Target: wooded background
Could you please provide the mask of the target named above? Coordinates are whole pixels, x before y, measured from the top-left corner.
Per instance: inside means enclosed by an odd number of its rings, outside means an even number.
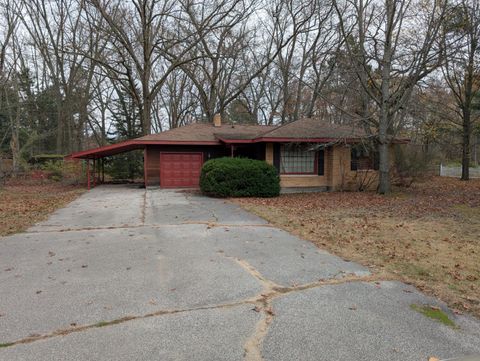
[[[380,161],[380,193],[390,190],[388,148],[395,136],[409,137],[413,140],[403,156],[411,167],[424,168],[436,162],[457,161],[463,163],[462,179],[469,179],[469,165],[478,163],[477,152],[479,136],[480,96],[480,2],[476,0],[216,0],[204,1],[182,0],[0,0],[0,153],[2,158],[12,159],[14,172],[24,170],[39,155],[62,155],[184,125],[196,121],[210,122],[216,113],[221,113],[224,121],[257,124],[281,124],[305,117],[321,117],[330,121],[364,128],[378,152]]]

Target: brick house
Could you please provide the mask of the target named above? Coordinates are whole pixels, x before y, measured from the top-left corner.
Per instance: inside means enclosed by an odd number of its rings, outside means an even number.
[[[283,191],[331,190],[376,188],[378,181],[376,162],[374,153],[368,151],[366,134],[361,130],[343,125],[335,125],[313,118],[302,119],[285,125],[272,126],[230,124],[222,124],[220,116],[215,116],[213,124],[195,123],[160,133],[153,134],[107,146],[75,153],[69,156],[75,159],[83,159],[95,162],[101,158],[136,149],[144,149],[144,178],[145,186],[159,186],[163,188],[190,188],[198,187],[201,168],[204,162],[210,159],[227,156],[236,157],[246,157],[265,161],[275,166],[279,173]]]

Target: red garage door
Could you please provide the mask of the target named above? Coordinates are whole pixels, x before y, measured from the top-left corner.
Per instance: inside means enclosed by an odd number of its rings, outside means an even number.
[[[160,153],[160,183],[161,187],[166,188],[194,187],[198,187],[201,168],[203,164],[203,153]]]

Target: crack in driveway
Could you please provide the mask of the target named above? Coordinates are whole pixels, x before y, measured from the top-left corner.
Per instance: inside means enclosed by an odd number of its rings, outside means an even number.
[[[242,259],[224,255],[228,259],[232,260],[239,265],[260,283],[263,289],[260,293],[252,297],[235,302],[189,308],[160,310],[153,312],[140,315],[133,315],[107,321],[101,321],[96,323],[61,329],[48,333],[35,335],[12,341],[0,344],[4,347],[9,347],[22,344],[29,344],[37,341],[59,337],[92,329],[97,328],[113,326],[131,321],[150,318],[183,313],[217,309],[224,309],[231,308],[247,304],[254,306],[253,311],[263,314],[262,320],[258,321],[254,331],[244,344],[244,361],[262,361],[261,349],[264,339],[268,332],[268,328],[274,318],[275,313],[271,305],[272,299],[294,292],[299,292],[313,288],[318,287],[353,282],[361,282],[384,281],[387,279],[376,277],[374,275],[364,276],[347,276],[343,278],[319,280],[319,281],[296,286],[286,287],[279,285],[263,276],[260,272],[246,261]]]
[[[263,288],[262,293],[256,298],[254,311],[264,314],[262,319],[258,321],[254,331],[244,344],[244,361],[263,361],[262,350],[263,341],[268,333],[269,325],[273,322],[275,315],[272,305],[273,299],[295,292],[299,292],[310,289],[324,286],[335,285],[354,282],[376,282],[390,280],[383,277],[379,277],[375,275],[362,276],[358,276],[354,274],[347,274],[342,278],[337,278],[321,279],[315,282],[287,287],[279,285],[273,281],[265,277],[254,267],[244,259],[223,255],[227,258],[232,260],[238,264],[261,284]]]
[[[191,198],[193,197],[188,194],[184,194],[185,199],[189,201],[190,203],[194,204],[210,213],[215,222],[219,222],[219,218],[214,211],[205,206],[199,202],[196,201]]]
[[[275,228],[272,224],[240,224],[220,223],[208,221],[185,221],[177,224],[173,223],[171,224],[148,224],[144,223],[142,224],[96,227],[69,228],[59,229],[35,230],[23,232],[22,235],[29,234],[56,233],[74,232],[91,231],[96,231],[120,229],[128,229],[151,228],[155,229],[176,227],[180,225],[204,225],[210,228],[219,228],[223,227],[234,228],[250,228],[254,227]],[[54,225],[44,225],[47,227],[57,227]]]
[[[89,330],[91,329],[111,326],[131,321],[156,317],[197,311],[230,308],[250,303],[252,302],[248,300],[243,300],[238,302],[228,303],[210,306],[203,306],[190,308],[167,310],[160,310],[142,315],[128,316],[108,321],[102,321],[92,324],[78,326],[74,326],[69,328],[56,330],[42,335],[40,334],[27,337],[13,341],[0,344],[8,347],[23,344],[29,344],[38,341],[71,334]]]

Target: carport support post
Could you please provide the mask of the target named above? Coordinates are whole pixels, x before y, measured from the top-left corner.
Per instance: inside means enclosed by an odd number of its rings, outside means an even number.
[[[101,158],[102,162],[101,160],[101,167],[102,177],[101,181],[103,185],[104,182],[104,173],[105,175],[104,168],[104,158]]]

